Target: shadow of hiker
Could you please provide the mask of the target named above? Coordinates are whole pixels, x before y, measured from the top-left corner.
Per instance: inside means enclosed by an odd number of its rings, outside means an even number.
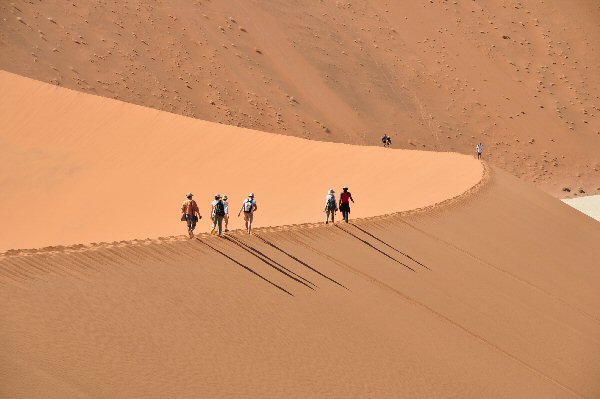
[[[348,290],[350,290],[340,283],[326,275],[320,272],[306,263],[289,253],[277,246],[271,242],[256,234],[254,236],[273,248],[281,252],[287,256],[300,264],[316,273],[334,283]]]
[[[413,268],[396,259],[383,251],[382,251],[371,244],[352,233],[342,228],[338,225],[336,225],[337,228],[349,235],[355,238],[371,248],[397,263],[409,269],[414,272],[416,272]]]
[[[316,285],[293,272],[278,263],[254,248],[248,245],[233,237],[229,236],[225,236],[226,240],[236,245],[269,266],[293,280],[313,290]]]
[[[421,266],[427,269],[428,270],[433,270],[428,267],[415,259],[409,255],[401,251],[384,241],[372,234],[360,227],[355,224],[351,224],[351,225],[365,234],[369,236],[388,247],[397,252]]]
[[[282,287],[272,282],[258,273],[254,271],[254,270],[238,261],[216,248],[206,242],[196,238],[199,242],[207,246],[216,252],[238,265],[260,278],[275,287],[291,296],[295,296],[294,295]]]

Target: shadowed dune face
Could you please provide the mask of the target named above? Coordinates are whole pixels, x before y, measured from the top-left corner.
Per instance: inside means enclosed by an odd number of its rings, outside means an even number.
[[[600,224],[497,169],[488,180],[469,196],[426,212],[375,218],[348,225],[261,229],[252,237],[237,233],[226,239],[210,237],[112,245],[88,249],[0,257],[0,343],[0,385],[6,397],[48,398],[153,397],[329,397],[594,398],[600,396],[600,305],[598,261],[600,257]]]
[[[473,158],[453,153],[430,153],[317,142],[211,123],[60,88],[0,71],[3,93],[0,99],[0,164],[0,182],[3,194],[0,198],[0,249],[31,248],[50,245],[87,243],[182,234],[187,230],[179,220],[181,204],[189,191],[194,193],[204,219],[200,222],[199,232],[209,230],[210,203],[216,193],[229,194],[231,228],[241,228],[244,224],[236,216],[246,195],[255,192],[259,208],[255,218],[255,227],[324,221],[325,196],[331,186],[339,196],[342,186],[348,185],[356,201],[351,214],[353,218],[379,215],[429,206],[461,194],[476,184],[482,178],[483,166]]]
[[[486,159],[557,196],[565,185],[594,193],[600,188],[600,50],[598,46],[600,11],[597,1],[525,0],[514,3],[503,1],[388,1],[379,0],[343,2],[233,0],[224,2],[171,0],[164,2],[57,2],[2,2],[0,11],[4,18],[0,26],[0,65],[2,69],[66,87],[215,122],[321,140],[375,145],[384,132],[391,132],[395,147],[473,153],[477,142],[484,142]]]

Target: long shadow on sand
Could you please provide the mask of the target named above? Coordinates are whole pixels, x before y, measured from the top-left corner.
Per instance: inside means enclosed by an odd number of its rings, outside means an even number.
[[[427,269],[427,270],[431,270],[430,268],[423,264],[404,252],[399,250],[381,239],[372,234],[360,227],[354,224],[349,224],[352,226],[374,239],[395,251],[399,253],[421,266]]]
[[[414,272],[416,272],[413,268],[400,261],[381,250],[377,248],[368,242],[362,239],[351,232],[346,230],[338,225],[336,224],[335,226],[342,231],[358,240],[381,254],[395,262],[409,269]]]
[[[291,296],[295,296],[294,295],[282,287],[272,282],[255,271],[249,267],[241,263],[223,252],[204,241],[197,238],[198,241],[207,246],[216,252],[238,265],[275,287]]]
[[[261,240],[266,244],[275,249],[307,268],[330,281],[348,290],[348,288],[343,285],[332,278],[320,272],[303,261],[291,254],[282,249],[271,242],[262,237],[255,234],[254,236]]]
[[[233,237],[229,236],[225,236],[226,240],[236,245],[269,266],[293,280],[313,290],[316,285],[304,278],[298,275],[280,264],[260,251],[245,243]]]

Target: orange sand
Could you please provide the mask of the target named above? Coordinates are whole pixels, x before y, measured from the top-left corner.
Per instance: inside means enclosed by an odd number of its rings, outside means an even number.
[[[600,7],[597,0],[566,0],[406,1],[370,0],[336,1],[259,1],[255,0],[134,2],[130,1],[16,1],[0,2],[0,68],[61,86],[210,121],[319,140],[376,145],[385,131],[393,135],[393,147],[425,150],[454,151],[472,155],[478,141],[485,143],[484,159],[558,196],[565,195],[561,188],[582,189],[588,194],[600,194]]]
[[[253,236],[235,234],[228,239],[213,237],[122,244],[0,257],[0,343],[0,389],[3,397],[34,398],[201,398],[313,398],[596,398],[600,396],[600,270],[600,224],[501,171],[494,170],[489,179],[472,194],[425,212],[364,220],[354,225],[261,229]]]
[[[473,158],[453,153],[429,153],[316,142],[211,123],[61,88],[0,71],[3,94],[0,99],[0,180],[3,194],[0,198],[0,250],[120,240],[182,234],[187,229],[179,220],[181,203],[188,191],[193,192],[205,218],[197,230],[208,231],[210,204],[216,193],[229,194],[233,229],[244,225],[236,215],[245,196],[252,190],[260,207],[255,217],[256,227],[324,221],[324,207],[326,191],[332,186],[339,194],[342,185],[348,185],[356,201],[351,214],[352,218],[373,216],[428,206],[460,194],[477,183],[482,175],[482,165]]]

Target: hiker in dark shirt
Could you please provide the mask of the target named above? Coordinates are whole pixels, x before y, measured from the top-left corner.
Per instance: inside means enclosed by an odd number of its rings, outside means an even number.
[[[213,226],[210,234],[216,234],[215,230],[218,225],[218,235],[221,236],[222,234],[222,228],[223,220],[226,214],[225,209],[225,205],[222,199],[220,194],[216,194],[214,199],[211,204],[212,206],[212,210],[211,214],[213,222]]]

